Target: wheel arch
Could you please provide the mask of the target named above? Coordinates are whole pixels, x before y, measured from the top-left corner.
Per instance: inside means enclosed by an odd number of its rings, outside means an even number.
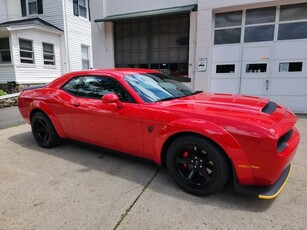
[[[60,138],[65,138],[65,134],[60,123],[56,117],[55,115],[47,104],[47,103],[41,101],[37,101],[37,100],[32,102],[31,107],[31,109],[32,107],[29,118],[31,124],[32,123],[32,119],[34,114],[38,112],[40,112],[44,114],[49,118],[55,129]]]
[[[229,167],[233,169],[232,175],[237,177],[240,182],[242,178],[249,178],[249,180],[253,180],[253,174],[251,168],[241,168],[240,165],[249,164],[247,157],[240,145],[231,134],[221,127],[211,122],[202,120],[189,118],[190,119],[182,119],[178,121],[173,122],[163,128],[163,130],[160,134],[159,143],[156,143],[158,147],[157,151],[157,157],[155,161],[163,166],[165,166],[167,150],[172,142],[177,138],[183,135],[194,135],[205,139],[209,141],[213,144],[218,147],[228,160],[230,166]],[[176,130],[173,128],[176,127]]]
[[[176,133],[169,137],[168,138],[164,143],[161,150],[161,164],[164,168],[166,165],[166,159],[167,151],[171,144],[178,138],[184,136],[193,136],[197,137],[202,138],[214,145],[216,147],[223,153],[227,160],[229,164],[229,167],[232,168],[233,166],[231,162],[231,160],[229,156],[223,148],[217,143],[213,140],[199,133],[193,132],[178,132],[180,133]]]

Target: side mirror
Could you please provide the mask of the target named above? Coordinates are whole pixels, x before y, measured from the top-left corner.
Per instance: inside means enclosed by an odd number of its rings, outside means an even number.
[[[122,108],[123,106],[123,105],[120,101],[117,95],[113,93],[109,94],[105,94],[102,98],[103,103],[109,104],[114,103],[116,104],[118,108]]]

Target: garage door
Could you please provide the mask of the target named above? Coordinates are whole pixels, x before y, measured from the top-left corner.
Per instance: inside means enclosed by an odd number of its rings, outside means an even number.
[[[210,84],[210,88],[211,92],[233,93],[245,94],[266,97],[281,104],[285,105],[297,113],[307,113],[307,13],[307,3],[301,3],[299,4],[285,5],[235,11],[215,14],[214,41],[212,56],[212,64]]]
[[[211,92],[234,93],[266,97],[281,104],[285,105],[295,112],[300,113],[307,113],[307,53],[300,47],[307,47],[307,41],[291,42],[287,41],[274,44],[270,46],[224,46],[214,47],[213,56],[212,75],[210,87]],[[225,55],[227,53],[230,55]]]

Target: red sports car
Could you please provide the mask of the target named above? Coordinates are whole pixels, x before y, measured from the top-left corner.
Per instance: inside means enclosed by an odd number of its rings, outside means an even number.
[[[68,138],[148,159],[165,166],[176,183],[184,190],[192,194],[201,196],[210,194],[222,189],[230,178],[233,177],[236,191],[266,199],[276,197],[286,182],[291,170],[291,162],[300,141],[300,137],[295,125],[297,118],[292,112],[268,99],[250,96],[223,94],[216,94],[192,90],[184,85],[157,71],[140,69],[103,69],[101,70],[89,70],[69,73],[42,87],[28,88],[21,92],[18,102],[19,110],[26,121],[31,125],[34,138],[41,147],[48,148],[58,145],[62,139]]]

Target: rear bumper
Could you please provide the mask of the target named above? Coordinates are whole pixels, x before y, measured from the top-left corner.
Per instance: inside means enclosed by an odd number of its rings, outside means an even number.
[[[236,176],[234,176],[234,188],[236,192],[243,194],[254,196],[256,196],[261,199],[272,199],[276,197],[281,191],[285,185],[286,184],[291,172],[291,164],[289,164],[283,171],[281,175],[275,183],[270,186],[265,187],[263,186],[253,186],[243,185],[239,184],[236,178]]]

